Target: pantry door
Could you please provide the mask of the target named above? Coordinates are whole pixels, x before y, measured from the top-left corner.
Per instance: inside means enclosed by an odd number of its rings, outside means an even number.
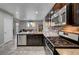
[[[11,16],[6,14],[6,16],[4,13],[4,41],[5,43],[13,39],[13,17],[11,17]]]

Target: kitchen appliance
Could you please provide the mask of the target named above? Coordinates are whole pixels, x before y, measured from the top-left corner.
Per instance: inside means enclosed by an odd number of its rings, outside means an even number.
[[[56,51],[54,46],[48,38],[44,37],[45,49],[47,55],[58,55],[58,52]]]
[[[66,24],[66,4],[64,7],[59,10],[59,14],[60,18],[59,20],[63,26],[64,25]]]
[[[57,11],[51,18],[51,26],[58,26],[60,23],[59,18],[60,20],[60,17]]]
[[[66,4],[65,6],[55,13],[51,18],[51,26],[59,26],[67,24],[66,23]]]
[[[45,43],[46,47],[45,45],[46,54],[49,55],[53,55],[53,47],[50,42],[46,39],[45,38]]]

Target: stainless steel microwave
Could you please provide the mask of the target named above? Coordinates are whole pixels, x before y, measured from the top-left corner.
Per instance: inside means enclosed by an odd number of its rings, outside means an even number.
[[[60,9],[59,13],[61,24],[64,25],[66,24],[66,5],[61,9]]]
[[[52,16],[51,21],[51,26],[57,26],[66,25],[66,6],[65,6],[62,8]]]

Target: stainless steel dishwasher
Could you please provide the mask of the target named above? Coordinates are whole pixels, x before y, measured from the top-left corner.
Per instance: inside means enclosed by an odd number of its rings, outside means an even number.
[[[17,46],[26,46],[27,44],[27,35],[25,34],[17,34]]]

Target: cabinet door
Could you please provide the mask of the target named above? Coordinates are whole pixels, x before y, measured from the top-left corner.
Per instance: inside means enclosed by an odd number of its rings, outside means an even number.
[[[26,45],[27,44],[26,35],[18,35],[18,39],[17,42],[18,40],[18,45],[22,46],[20,45]]]
[[[67,5],[67,24],[70,25],[74,25],[79,26],[79,3],[71,3]]]
[[[32,46],[39,46],[43,45],[43,35],[27,35],[27,45]]]
[[[68,25],[73,25],[74,23],[73,19],[73,15],[72,12],[73,12],[72,8],[72,4],[70,2],[67,6],[67,11],[66,13],[67,15],[66,14],[67,22]]]
[[[74,19],[73,22],[74,20],[74,25],[78,25],[79,27],[79,3],[76,3],[72,4],[72,7],[73,11],[72,11]]]
[[[3,14],[4,18],[3,16],[4,24],[4,41],[5,43],[13,39],[13,17],[7,14]]]

